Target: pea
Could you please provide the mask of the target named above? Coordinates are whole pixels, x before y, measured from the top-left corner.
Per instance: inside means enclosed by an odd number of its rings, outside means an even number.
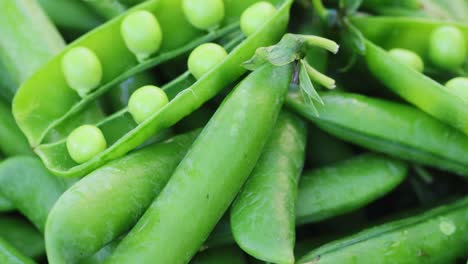
[[[274,5],[270,3],[265,1],[261,1],[252,5],[245,10],[241,16],[240,23],[241,29],[244,34],[248,36],[252,34],[258,30],[268,19],[270,17],[277,11]]]
[[[185,15],[189,22],[195,27],[199,29],[206,30],[212,29],[219,25],[223,19],[225,15],[224,6],[223,0],[183,0],[182,4],[182,8]]]
[[[155,113],[163,107],[168,103],[168,98],[162,89],[158,87],[149,85],[138,88],[131,96],[129,100],[128,107],[130,113],[134,119],[137,124],[141,123],[153,114]]]
[[[228,55],[225,49],[221,46],[217,44],[213,43],[206,43],[199,46],[190,53],[188,60],[188,67],[189,71],[196,79],[200,79],[204,74],[208,72],[221,62]]]
[[[429,45],[429,58],[431,59],[432,63],[441,68],[447,70],[452,70],[457,68],[461,66],[465,60],[466,56],[466,43],[464,37],[462,33],[458,28],[451,26],[441,26],[432,31],[430,38]]]
[[[120,30],[121,30],[121,34],[128,49],[135,54],[138,60],[142,61],[149,57],[160,49],[163,37],[162,31],[159,23],[156,17],[150,12],[142,10],[143,11],[137,11],[127,16],[122,22]]]
[[[448,81],[445,85],[448,89],[452,91],[456,94],[465,99],[468,100],[468,78],[464,77],[457,77]]]
[[[98,86],[100,84],[102,77],[102,67],[100,61],[93,51],[85,47],[75,47],[68,51],[63,57],[61,66],[67,83],[73,89],[82,97],[83,97]]]
[[[419,72],[422,72],[424,68],[424,63],[420,56],[414,52],[406,49],[402,49],[396,48],[389,51],[390,56],[402,63],[414,69]]]
[[[71,132],[67,139],[66,144],[69,154],[74,161],[78,163],[82,163],[89,160],[99,153],[105,150],[107,146],[104,136],[99,128],[95,126],[91,125],[82,125]]]

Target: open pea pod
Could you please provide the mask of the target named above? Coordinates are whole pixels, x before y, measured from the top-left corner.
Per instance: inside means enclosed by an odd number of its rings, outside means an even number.
[[[413,50],[427,61],[428,55],[428,45],[430,34],[434,29],[442,25],[450,25],[458,27],[468,40],[468,26],[451,22],[437,22],[419,19],[399,18],[354,18],[353,22],[369,40],[365,40],[366,51],[364,58],[370,72],[389,89],[417,107],[438,119],[458,129],[468,135],[468,101],[462,97],[447,89],[439,83],[393,58],[387,51],[378,46],[379,45],[386,49],[398,47]]]
[[[318,107],[319,117],[315,116],[304,104],[298,93],[290,93],[287,100],[287,104],[326,131],[342,139],[375,151],[387,154],[421,164],[446,170],[468,177],[468,136],[417,109],[407,105],[350,93],[338,92],[329,92],[321,94],[325,105]]]
[[[220,34],[218,30],[194,41],[188,42],[201,33],[186,22],[178,2],[170,0],[154,0],[143,3],[131,10],[144,9],[155,13],[159,19],[164,37],[160,53],[139,65],[135,57],[126,47],[118,31],[122,17],[118,17],[73,43],[70,47],[85,46],[95,51],[103,66],[103,85],[81,99],[66,83],[60,68],[60,63],[63,53],[54,59],[23,85],[15,99],[13,111],[18,124],[28,138],[31,145],[36,146],[35,150],[49,169],[55,174],[65,176],[82,176],[106,162],[121,156],[133,149],[162,129],[170,126],[189,114],[215,95],[227,85],[239,78],[246,70],[240,65],[252,56],[258,47],[272,44],[280,38],[286,27],[292,0],[283,0],[277,2],[277,12],[272,16],[253,34],[248,37],[239,45],[218,65],[192,85],[172,99],[166,106],[143,122],[137,125],[125,109],[98,125],[104,134],[109,147],[89,161],[79,165],[71,159],[66,148],[65,140],[42,144],[48,132],[74,116],[117,81],[123,79],[138,71],[190,50],[199,44],[211,40]],[[174,24],[183,24],[175,32],[173,28]],[[229,28],[236,28],[235,24],[221,30],[229,32]],[[112,36],[112,45],[104,40]],[[113,128],[117,125],[120,129]]]
[[[420,215],[374,227],[349,237],[326,244],[308,253],[297,263],[318,263],[322,264],[333,263],[341,263],[345,264],[352,263],[409,263],[413,264],[424,263],[457,263],[457,260],[464,258],[468,253],[466,232],[468,232],[468,199],[466,198],[454,203],[437,208]]]
[[[435,20],[421,18],[391,17],[380,16],[376,17],[355,17],[351,18],[351,22],[361,31],[366,38],[375,44],[387,50],[395,48],[400,48],[412,50],[422,57],[425,62],[429,63],[429,42],[432,31],[441,26],[454,26],[461,30],[461,31],[468,42],[468,25],[456,22]]]

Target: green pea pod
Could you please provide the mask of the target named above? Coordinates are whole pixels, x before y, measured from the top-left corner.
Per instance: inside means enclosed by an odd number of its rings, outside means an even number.
[[[0,263],[11,264],[35,264],[34,260],[31,259],[25,256],[17,250],[17,249],[2,238],[0,236]]]
[[[4,153],[6,156],[21,155],[28,155],[33,153],[26,139],[16,124],[10,110],[10,106],[1,99],[0,100],[0,139],[0,152]]]
[[[325,105],[318,107],[319,118],[304,105],[299,93],[290,93],[286,103],[292,108],[327,132],[337,137],[380,153],[384,153],[413,162],[454,172],[460,175],[468,176],[468,137],[459,131],[447,125],[415,108],[402,104],[355,94],[340,92],[330,92],[321,94]]]
[[[199,33],[190,27],[175,30],[171,28],[176,21],[183,21],[182,14],[174,13],[181,11],[176,2],[171,0],[154,0],[143,3],[131,10],[146,9],[157,13],[163,32],[167,30],[166,45],[163,40],[161,55],[150,59],[142,64],[137,64],[133,54],[126,49],[120,36],[115,36],[112,41],[113,49],[109,49],[102,39],[104,35],[109,34],[113,36],[122,18],[117,18],[90,33],[69,46],[74,48],[78,45],[86,46],[94,50],[105,66],[104,71],[104,85],[81,100],[76,93],[66,85],[59,66],[60,59],[64,54],[59,55],[24,84],[15,98],[13,110],[17,122],[33,146],[39,144],[51,128],[70,117],[107,89],[109,85],[129,74],[134,74],[136,70],[142,70],[147,66],[184,52],[218,35],[217,31],[172,51],[170,49],[183,45]],[[269,19],[256,33],[251,35],[231,52],[221,63],[191,86],[179,94],[160,110],[142,123],[138,125],[132,120],[130,115],[125,109],[101,122],[98,126],[105,126],[110,123],[117,122],[122,122],[126,124],[126,130],[115,132],[103,131],[105,138],[109,137],[106,133],[118,134],[120,136],[108,141],[108,148],[90,160],[79,165],[73,161],[67,151],[64,140],[37,146],[36,151],[48,168],[54,174],[71,177],[76,176],[82,176],[106,162],[121,156],[141,144],[149,137],[164,128],[169,127],[192,112],[218,93],[221,89],[241,76],[246,70],[240,65],[254,54],[257,47],[271,44],[278,40],[285,29],[289,15],[289,10],[292,0],[281,0],[276,14]],[[38,91],[37,87],[45,88],[40,97],[35,95]],[[60,96],[61,100],[52,100],[53,96]],[[131,68],[122,75],[122,70]],[[53,94],[43,95],[52,90]],[[184,34],[187,29],[192,34]],[[176,40],[176,35],[182,38]],[[49,98],[46,103],[44,98]]]
[[[221,264],[219,263],[226,264],[247,264],[246,258],[243,253],[239,248],[231,246],[232,247],[223,247],[210,250],[203,251],[197,254],[190,262],[190,264]]]
[[[198,131],[175,137],[159,144],[154,144],[125,156],[101,167],[85,177],[70,188],[57,200],[48,217],[45,234],[47,243],[48,259],[50,263],[76,263],[83,258],[93,254],[133,226],[148,207],[164,186],[198,134]]]
[[[0,236],[16,248],[20,252],[26,256],[35,259],[41,258],[45,256],[45,245],[43,236],[38,232],[36,228],[23,218],[10,216],[6,215],[0,215]]]
[[[79,0],[55,1],[57,0],[38,0],[39,3],[44,10],[57,27],[67,30],[82,32],[89,31],[103,22],[101,18],[96,15],[92,10]]]
[[[428,20],[422,20],[403,18],[399,19],[383,18],[378,19],[352,19],[353,24],[357,26],[370,41],[366,41],[366,45],[367,51],[365,55],[365,60],[371,73],[387,87],[406,100],[426,112],[440,120],[447,123],[468,135],[468,114],[467,101],[446,89],[445,87],[424,75],[399,62],[393,58],[384,50],[371,42],[374,42],[386,48],[398,47],[413,50],[425,59],[429,56],[428,42],[432,31],[436,28],[443,25],[451,25],[460,29],[463,33],[466,39],[468,39],[468,26],[461,24],[450,22],[436,22]]]
[[[353,150],[350,145],[334,137],[322,130],[315,126],[311,126],[309,129],[309,134],[307,143],[306,154],[306,158],[308,163],[313,167],[319,167],[331,164],[335,162],[344,160],[350,158],[354,155]]]
[[[249,178],[231,208],[231,227],[234,238],[239,246],[250,255],[258,259],[273,263],[294,263],[295,221],[295,205],[297,193],[297,184],[304,162],[306,138],[306,127],[304,121],[290,113],[283,111],[279,116],[276,124],[264,148],[261,156]]]
[[[20,84],[28,78],[40,67],[52,57],[58,53],[64,48],[65,44],[58,32],[48,18],[43,12],[35,0],[10,0],[10,1],[0,1],[0,35],[9,37],[0,37],[0,94],[8,100],[12,99]]]
[[[156,259],[162,263],[187,263],[202,245],[231,202],[254,167],[269,133],[275,122],[291,79],[292,65],[277,67],[267,64],[247,76],[226,99],[201,133],[188,153],[179,165],[164,189],[135,226],[119,245],[114,253],[105,263],[146,263]],[[182,235],[190,239],[177,240],[171,239]]]
[[[298,224],[310,223],[320,221],[356,210],[381,197],[393,189],[404,180],[407,172],[407,168],[406,164],[398,160],[391,159],[384,156],[369,153],[365,154],[321,168],[304,173],[299,184],[298,199],[296,210],[296,220]]]
[[[40,231],[44,231],[46,220],[50,210],[55,202],[65,189],[65,183],[49,173],[38,158],[26,156],[17,156],[6,160],[0,163],[0,193],[15,205],[15,207],[33,223]]]
[[[425,263],[456,263],[457,259],[464,258],[468,252],[467,246],[468,240],[466,234],[468,230],[468,199],[465,198],[449,205],[442,206],[417,216],[389,223],[366,230],[352,236],[326,244],[308,253],[297,263],[318,263],[322,264],[333,263],[406,263],[410,264]]]

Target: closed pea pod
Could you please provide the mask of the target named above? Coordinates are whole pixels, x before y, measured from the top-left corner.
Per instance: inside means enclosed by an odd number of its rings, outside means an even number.
[[[16,124],[11,112],[10,107],[7,103],[0,99],[0,120],[2,120],[0,124],[0,138],[3,140],[0,140],[0,152],[8,156],[17,155],[28,155],[33,153],[29,146],[26,139]]]
[[[96,252],[130,228],[140,217],[167,182],[173,171],[185,154],[198,132],[191,132],[184,135],[180,135],[161,143],[154,144],[134,152],[101,167],[85,177],[70,188],[56,202],[49,215],[45,233],[49,263],[77,263]]]
[[[298,191],[298,201],[296,209],[296,222],[300,224],[322,221],[326,219],[350,212],[364,206],[389,192],[393,189],[405,179],[407,168],[406,164],[400,161],[375,154],[363,154],[353,158],[331,164],[327,166],[306,172],[302,175]]]
[[[40,231],[44,230],[47,217],[52,206],[65,189],[65,184],[61,181],[49,173],[42,163],[37,158],[25,156],[18,156],[5,160],[0,163],[0,193],[6,198],[13,203],[15,207],[33,223]]]
[[[29,222],[24,219],[17,216],[4,215],[0,215],[0,237],[4,239],[16,248],[20,252],[26,256],[35,259],[39,259],[45,256],[45,245],[43,235]]]
[[[293,251],[295,238],[295,207],[297,183],[304,162],[306,137],[305,123],[293,114],[283,111],[279,116],[276,124],[264,148],[260,159],[240,192],[231,209],[231,227],[234,238],[239,246],[255,258],[274,263],[294,263]]]
[[[326,263],[386,263],[392,262],[401,263],[455,263],[457,259],[465,257],[468,252],[466,248],[468,241],[466,234],[468,227],[468,199],[465,198],[457,202],[434,209],[420,215],[374,227],[349,237],[326,244],[308,253],[297,263],[309,263],[313,262]]]
[[[446,170],[462,175],[468,175],[468,158],[466,154],[468,150],[468,138],[462,133],[413,107],[402,104],[355,94],[339,92],[330,92],[321,94],[325,105],[318,107],[319,117],[317,117],[305,107],[299,94],[290,93],[287,99],[287,104],[306,118],[312,121],[322,129],[339,138],[378,152],[384,153],[413,162]]]
[[[234,198],[258,159],[263,145],[270,130],[273,126],[281,106],[282,101],[291,80],[292,66],[277,67],[266,65],[252,73],[238,85],[218,110],[201,133],[188,153],[179,165],[162,192],[127,236],[119,245],[114,253],[105,263],[128,263],[143,262],[157,259],[162,263],[186,263],[198,250]],[[170,237],[181,233],[191,239],[173,241]],[[190,218],[190,222],[185,221]]]
[[[25,256],[10,244],[2,238],[0,236],[0,262],[2,263],[27,264],[34,264],[37,263],[33,260]]]

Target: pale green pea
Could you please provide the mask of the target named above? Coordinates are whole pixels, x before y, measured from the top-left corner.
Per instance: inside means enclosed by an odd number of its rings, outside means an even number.
[[[402,63],[414,69],[419,72],[422,72],[424,69],[424,63],[420,56],[414,52],[409,50],[396,48],[389,51],[390,56]]]
[[[134,119],[137,124],[141,123],[165,106],[168,102],[168,98],[164,91],[158,87],[149,85],[138,88],[131,96],[129,100],[128,106],[128,110]]]
[[[429,44],[429,57],[434,65],[446,70],[452,70],[456,69],[461,66],[464,62],[466,58],[466,42],[464,38],[463,33],[458,28],[451,26],[442,26],[434,30],[431,34]]]
[[[100,84],[102,77],[102,68],[100,60],[93,51],[85,47],[76,47],[69,50],[64,56],[61,63],[62,68],[67,84],[73,89],[82,97],[83,97],[98,86]]]
[[[78,163],[83,163],[91,159],[98,154],[106,149],[107,145],[106,140],[103,134],[99,128],[93,125],[82,125],[71,132],[67,139],[66,143],[69,154],[74,161]]]
[[[454,93],[463,98],[467,100],[468,100],[468,78],[464,77],[457,77],[448,81],[445,85],[446,87]]]
[[[195,27],[199,29],[206,30],[212,29],[216,27],[220,24],[224,17],[225,13],[223,0],[183,0],[182,5],[183,11],[188,21]]]
[[[125,43],[129,50],[134,53],[139,61],[142,61],[158,51],[161,47],[163,36],[160,25],[156,17],[150,12],[142,10],[143,11],[137,11],[130,14],[124,19],[121,25],[121,33]]]
[[[213,43],[206,43],[199,46],[192,51],[188,59],[188,68],[190,73],[197,79],[201,78],[205,74],[221,62],[228,55],[225,49],[221,46],[217,44]]]
[[[254,4],[247,8],[242,14],[240,19],[240,23],[241,29],[244,34],[248,36],[252,34],[260,28],[269,18],[273,16],[276,11],[276,9],[274,5],[266,1],[262,1]]]

